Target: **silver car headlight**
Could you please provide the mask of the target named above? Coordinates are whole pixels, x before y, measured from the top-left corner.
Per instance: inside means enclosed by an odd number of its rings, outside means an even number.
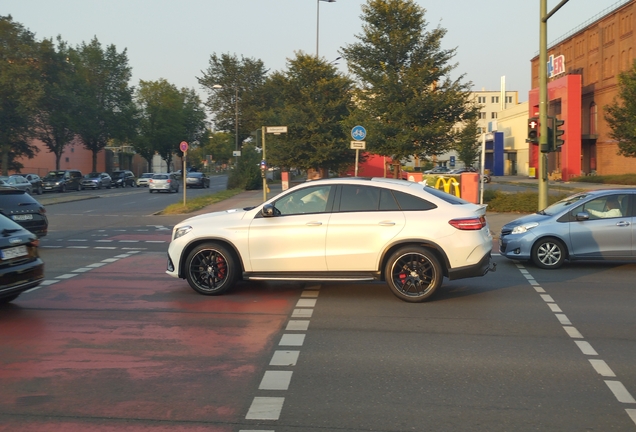
[[[174,233],[173,240],[175,240],[185,235],[192,230],[192,227],[190,226],[184,226],[176,229]]]
[[[532,222],[534,223],[528,223],[523,225],[519,225],[513,228],[511,235],[512,234],[520,234],[525,233],[533,228],[537,227],[540,224],[536,222]]]

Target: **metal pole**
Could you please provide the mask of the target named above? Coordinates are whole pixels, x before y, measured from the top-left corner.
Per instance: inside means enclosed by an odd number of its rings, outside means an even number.
[[[480,195],[480,204],[483,204],[484,183],[485,167],[485,159],[486,139],[486,135],[484,132],[482,135],[481,157],[480,168],[480,182],[481,186]]]
[[[319,55],[319,8],[320,0],[316,0],[317,2],[317,16],[316,35],[316,56],[318,59]]]
[[[266,161],[266,146],[265,142],[266,128],[264,125],[261,129],[262,131],[262,159]],[[263,202],[267,201],[267,168],[263,174]]]
[[[358,177],[358,169],[359,153],[359,149],[356,149],[355,167],[355,177]]]
[[[235,150],[239,152],[239,147],[238,126],[238,119],[239,115],[238,106],[238,84],[235,84]],[[235,168],[238,168],[238,154],[235,158]]]
[[[187,150],[183,155],[182,180],[183,179],[182,183],[183,189],[183,204],[185,207],[186,203],[186,186],[185,182],[186,176],[186,160]]]
[[[541,152],[541,149],[546,147],[548,143],[548,103],[547,80],[547,18],[547,0],[540,0],[540,44],[539,67],[539,117],[540,127],[538,165],[539,172],[538,191],[538,210],[542,210],[548,206],[547,158],[547,154]]]

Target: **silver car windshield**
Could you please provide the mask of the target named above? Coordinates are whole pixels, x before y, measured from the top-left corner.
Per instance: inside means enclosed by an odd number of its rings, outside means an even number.
[[[582,193],[580,194],[572,195],[553,204],[549,206],[543,210],[539,212],[540,214],[553,215],[557,214],[576,205],[581,202],[581,200],[587,199],[590,195],[586,193]]]

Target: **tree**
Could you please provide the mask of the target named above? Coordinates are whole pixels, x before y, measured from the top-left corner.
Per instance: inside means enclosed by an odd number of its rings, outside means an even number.
[[[343,127],[343,121],[350,115],[352,80],[338,73],[334,65],[312,55],[297,53],[295,58],[288,60],[288,69],[284,72],[274,73],[266,83],[264,91],[269,96],[268,103],[269,109],[262,113],[263,123],[273,126],[279,125],[288,126],[288,133],[277,138],[269,134],[266,139],[266,154],[269,164],[288,168],[295,167],[302,169],[319,169],[325,177],[328,170],[339,171],[354,164],[355,154],[350,148],[350,139]]]
[[[46,145],[49,151],[55,155],[56,170],[60,168],[60,160],[67,145],[72,142],[76,134],[74,123],[78,115],[78,107],[75,77],[73,65],[67,60],[70,55],[70,48],[58,37],[57,49],[52,40],[44,40],[41,44],[41,57],[43,96],[37,108],[36,123],[36,137]]]
[[[605,108],[605,118],[611,130],[610,136],[617,141],[619,149],[618,154],[627,157],[636,157],[636,64],[634,64],[631,69],[620,73],[618,77],[618,93],[612,104]]]
[[[156,152],[171,166],[173,156],[179,149],[180,142],[185,141],[191,144],[200,142],[205,131],[205,114],[198,96],[190,89],[178,89],[163,78],[157,81],[145,81],[141,80],[135,96],[138,113],[138,134],[134,141],[134,146],[137,152],[143,156],[151,166],[153,157]]]
[[[458,140],[454,145],[454,149],[458,155],[458,159],[463,162],[467,166],[472,166],[479,157],[481,149],[481,145],[478,140],[479,132],[477,119],[476,117],[465,122],[462,129],[459,133]]]
[[[135,125],[134,121],[135,111],[132,101],[133,88],[129,86],[131,75],[131,69],[128,65],[126,49],[119,53],[114,45],[109,45],[105,50],[95,37],[89,44],[83,43],[75,50],[70,53],[70,60],[75,68],[78,79],[79,103],[79,112],[76,118],[76,128],[85,148],[92,152],[93,171],[97,170],[97,154],[106,147],[111,139],[125,140],[130,137],[134,136]]]
[[[468,120],[477,114],[476,108],[470,103],[470,83],[462,83],[463,75],[453,81],[449,75],[456,66],[449,63],[455,54],[455,49],[445,50],[441,49],[441,41],[447,31],[439,27],[426,32],[425,10],[416,4],[415,0],[369,0],[362,6],[363,34],[356,36],[360,41],[342,49],[342,56],[347,60],[349,69],[357,77],[360,86],[354,95],[358,110],[351,119],[366,126],[368,132],[367,147],[372,151],[398,161],[414,155],[423,158],[427,156],[442,154],[452,148],[457,136],[453,129],[456,123]]]
[[[234,135],[237,127],[239,148],[244,140],[250,136],[251,131],[261,127],[258,121],[258,114],[265,105],[262,96],[261,89],[265,81],[267,72],[261,60],[233,56],[229,54],[223,54],[219,57],[214,53],[210,57],[208,69],[202,72],[203,77],[197,77],[198,81],[209,94],[206,105],[214,115],[214,121],[218,130],[225,131]]]
[[[20,157],[25,156],[32,158],[37,148],[29,143],[35,132],[35,125],[34,121],[37,107],[42,94],[42,84],[40,79],[39,56],[39,43],[35,40],[34,35],[20,24],[13,21],[12,16],[0,16],[0,173],[7,175],[9,169],[18,169],[22,167],[15,161]]]

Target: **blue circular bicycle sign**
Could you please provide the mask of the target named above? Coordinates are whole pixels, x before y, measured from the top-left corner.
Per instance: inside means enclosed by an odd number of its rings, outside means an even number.
[[[366,131],[364,127],[359,125],[358,125],[354,127],[353,126],[351,133],[352,138],[357,141],[361,141],[365,139],[366,135]]]

